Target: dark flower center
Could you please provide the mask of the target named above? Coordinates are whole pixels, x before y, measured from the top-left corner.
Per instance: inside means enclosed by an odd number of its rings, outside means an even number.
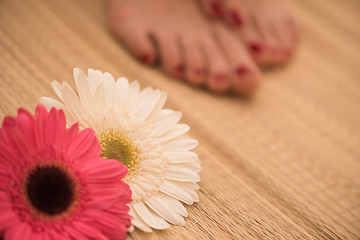
[[[38,166],[33,169],[29,174],[26,180],[25,185],[25,190],[29,201],[32,206],[35,210],[41,214],[52,216],[58,215],[63,213],[67,211],[74,201],[76,196],[74,180],[69,174],[66,170],[61,167],[53,165],[48,166]]]

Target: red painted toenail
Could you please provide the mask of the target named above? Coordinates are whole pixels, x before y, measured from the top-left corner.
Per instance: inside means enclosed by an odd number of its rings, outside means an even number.
[[[143,55],[140,59],[140,61],[146,64],[150,63],[151,58],[150,57],[149,55]]]
[[[195,69],[194,72],[195,75],[198,76],[203,76],[204,74],[204,70],[202,69]]]
[[[258,44],[254,44],[256,43],[250,45],[250,49],[254,52],[261,52],[262,51],[262,47]]]
[[[224,74],[219,74],[214,77],[216,83],[221,84],[225,83],[227,80],[227,76]]]
[[[236,10],[234,10],[231,12],[231,16],[234,24],[240,26],[244,23],[243,22],[242,18],[241,18]]]
[[[177,75],[181,75],[182,74],[184,70],[184,66],[183,65],[179,65],[174,69],[174,73]]]
[[[219,17],[223,17],[224,16],[224,12],[222,7],[219,1],[215,0],[211,2],[211,6],[213,11],[215,15]]]
[[[236,69],[237,76],[238,74],[239,76],[244,74],[248,72],[249,70],[247,67],[243,66],[242,66]]]

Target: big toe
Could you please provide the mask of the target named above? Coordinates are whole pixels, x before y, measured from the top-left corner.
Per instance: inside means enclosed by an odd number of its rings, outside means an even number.
[[[230,68],[230,76],[232,85],[231,87],[231,91],[238,94],[251,93],[259,86],[260,82],[260,72],[254,61],[252,59],[248,52],[244,43],[238,40],[237,36],[232,32],[220,25],[217,29],[217,36],[222,49],[223,49],[228,61]]]

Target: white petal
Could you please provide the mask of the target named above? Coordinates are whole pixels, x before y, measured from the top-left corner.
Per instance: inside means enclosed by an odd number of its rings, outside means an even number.
[[[151,227],[157,229],[166,229],[170,227],[170,226],[164,219],[160,217],[154,212],[145,205],[142,201],[137,201],[139,202],[132,202],[131,205],[140,218],[147,224]]]
[[[62,88],[62,90],[64,102],[67,108],[73,117],[77,120],[81,118],[85,113],[85,111],[78,97],[70,86],[67,82],[64,82]]]
[[[201,170],[202,169],[200,164],[200,160],[192,162],[179,163],[175,163],[171,165],[174,166],[190,169],[196,173],[199,173]]]
[[[153,110],[146,120],[150,123],[151,122],[153,122],[157,118],[159,113],[163,107],[165,103],[167,98],[167,94],[165,92],[161,91],[160,92],[160,97],[158,101],[153,109]]]
[[[190,127],[188,125],[184,124],[178,124],[176,125],[161,136],[160,137],[160,141],[167,141],[169,140],[177,137],[184,134],[189,131]]]
[[[112,75],[106,72],[104,75],[104,92],[105,100],[106,104],[109,104],[114,106],[118,105],[119,100],[117,91],[115,83],[115,81]]]
[[[54,80],[53,82],[52,80],[52,86],[55,92],[59,98],[63,101],[62,92],[62,85],[58,82]]]
[[[133,217],[132,221],[131,221],[133,225],[140,229],[141,230],[145,232],[152,232],[152,229],[143,221],[141,219],[136,213],[131,206],[129,210],[129,215]]]
[[[116,83],[116,88],[119,96],[119,100],[118,104],[121,109],[126,103],[128,97],[129,89],[129,83],[127,79],[123,77],[124,78],[119,78]]]
[[[167,169],[164,175],[165,178],[171,180],[179,181],[192,182],[196,182],[200,181],[200,177],[199,176],[194,170],[187,167],[185,167],[177,165],[170,165]]]
[[[192,152],[188,151],[170,151],[162,153],[164,154],[162,155],[172,163],[184,163],[197,161],[199,160],[198,155]]]
[[[197,199],[192,197],[192,195],[171,181],[164,181],[160,186],[159,190],[166,194],[183,202],[190,205],[194,203],[193,202],[197,200]]]
[[[127,102],[127,106],[125,106],[126,108],[130,110],[133,109],[138,102],[139,98],[140,90],[140,86],[138,81],[133,81],[130,85],[129,90]]]
[[[193,182],[187,182],[171,181],[167,181],[169,182],[174,186],[175,186],[180,189],[181,189],[188,194],[189,194],[194,202],[198,202],[199,201],[199,197],[195,190],[198,190],[199,188],[198,184]]]
[[[182,216],[185,217],[189,216],[188,215],[188,213],[186,209],[180,201],[168,195],[161,192],[158,192],[157,195],[159,195],[163,200],[164,201],[176,212]]]
[[[159,195],[155,194],[148,199],[144,202],[155,212],[169,222],[173,224],[185,226],[185,222],[183,218],[179,215],[166,203]]]
[[[94,95],[94,100],[95,104],[100,105],[98,106],[103,106],[105,105],[104,92],[104,86],[105,85],[101,84],[96,88]]]
[[[171,128],[175,126],[176,124],[180,119],[182,115],[180,112],[176,112],[172,110],[167,110],[169,109],[165,110],[162,110],[159,115],[160,116],[154,124],[154,131],[156,135],[156,136],[160,136],[170,129]]]
[[[139,121],[144,121],[149,115],[153,110],[159,100],[160,96],[160,91],[154,91],[150,88],[146,88],[141,92],[140,97],[139,103],[134,110],[134,113],[138,115]]]
[[[60,109],[65,109],[65,105],[62,103],[54,99],[47,97],[41,97],[40,99],[40,103],[45,106],[48,110],[52,108],[53,107]]]
[[[103,75],[101,71],[97,70],[96,71],[90,68],[89,70],[88,68],[88,79],[89,81],[91,94],[94,94],[98,86],[103,83],[103,81],[102,79]]]
[[[77,81],[77,77],[79,72],[82,72],[80,68],[76,67],[74,68],[73,69],[73,76],[75,80],[76,81]]]
[[[166,150],[179,150],[184,151],[191,150],[198,146],[198,141],[194,139],[190,138],[178,138],[171,140],[164,144]]]
[[[79,69],[75,68],[74,71],[75,80],[76,84],[79,94],[80,99],[83,105],[86,109],[92,109],[94,106],[93,100],[93,96],[91,95],[90,86],[90,85],[84,73],[85,72],[80,71]]]

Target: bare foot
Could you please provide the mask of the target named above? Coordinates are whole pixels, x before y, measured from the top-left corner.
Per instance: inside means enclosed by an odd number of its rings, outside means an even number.
[[[213,17],[222,18],[230,25],[236,29],[241,39],[240,41],[244,41],[255,60],[258,64],[263,66],[272,65],[283,64],[289,61],[295,50],[299,36],[298,28],[290,11],[283,0],[201,0],[202,7],[208,15]]]
[[[221,23],[209,20],[204,17],[195,0],[110,0],[109,22],[112,32],[124,42],[132,53],[141,61],[146,64],[152,64],[159,58],[163,70],[170,75],[184,79],[193,85],[206,87],[213,92],[222,93],[231,91],[237,93],[250,93],[259,85],[260,74],[258,68],[249,55],[244,44],[234,33]]]

